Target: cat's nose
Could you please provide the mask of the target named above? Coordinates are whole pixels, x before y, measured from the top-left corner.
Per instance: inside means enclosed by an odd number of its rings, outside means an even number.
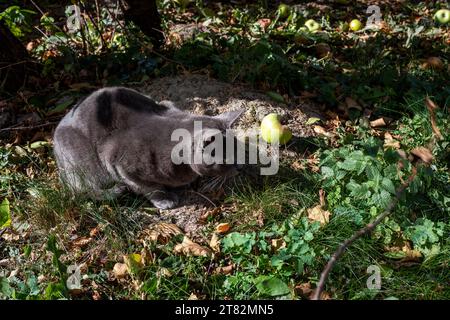
[[[235,164],[234,166],[237,171],[240,171],[245,167],[241,164]]]

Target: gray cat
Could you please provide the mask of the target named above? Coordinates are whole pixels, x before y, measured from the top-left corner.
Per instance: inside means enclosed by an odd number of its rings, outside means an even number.
[[[172,150],[178,142],[171,139],[172,131],[182,128],[194,134],[194,121],[201,121],[204,130],[213,129],[225,132],[237,119],[243,111],[228,112],[214,117],[189,114],[178,109],[168,102],[157,103],[151,99],[133,90],[121,87],[110,87],[95,91],[65,116],[58,125],[54,134],[54,151],[61,178],[73,192],[87,194],[96,199],[115,197],[127,190],[146,196],[157,208],[166,209],[175,207],[178,203],[178,196],[169,189],[190,184],[200,176],[230,176],[236,174],[238,167],[234,163],[212,164],[201,163],[197,164],[173,164],[171,157]],[[204,146],[211,142],[211,136],[208,141],[203,141]]]

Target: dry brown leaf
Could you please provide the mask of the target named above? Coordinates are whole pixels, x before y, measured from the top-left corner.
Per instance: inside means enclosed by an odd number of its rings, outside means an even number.
[[[231,227],[229,223],[221,223],[216,226],[215,231],[220,234],[223,234],[229,231]]]
[[[404,256],[401,260],[402,262],[413,261],[417,261],[421,260],[422,256],[422,255],[418,250],[412,249],[410,244],[408,241],[404,241],[396,245],[396,246],[384,248],[386,249],[386,251],[394,253],[399,252],[403,252]]]
[[[390,147],[394,149],[399,149],[400,147],[400,142],[394,139],[390,133],[389,132],[385,132],[384,139],[384,147],[386,148]]]
[[[183,254],[189,256],[207,256],[211,255],[211,251],[208,249],[192,241],[186,236],[185,235],[183,241],[181,244],[177,244],[174,248],[174,252],[178,254]]]
[[[235,267],[235,264],[232,264],[227,266],[221,267],[217,267],[214,272],[216,274],[221,274],[225,275],[230,274],[232,273]]]
[[[255,212],[253,216],[254,216],[257,222],[260,227],[264,226],[264,219],[265,215],[263,210],[261,209],[259,209],[259,210]]]
[[[281,238],[277,239],[272,239],[271,241],[271,245],[273,249],[273,250],[277,251],[278,250],[286,247],[286,242]]]
[[[168,242],[171,238],[175,236],[183,233],[179,227],[174,224],[161,222],[154,225],[150,228],[142,232],[144,240],[148,240],[152,242],[156,242],[164,244]]]
[[[94,237],[104,229],[104,226],[99,224],[99,225],[92,229],[91,229],[89,233],[90,237]]]
[[[198,296],[194,293],[191,293],[188,299],[189,300],[199,300]]]
[[[432,162],[433,158],[432,154],[430,150],[424,147],[416,147],[410,152],[414,155],[419,158],[424,162],[428,164],[429,164]]]
[[[125,277],[128,273],[128,266],[124,263],[116,263],[113,268],[113,273],[114,275],[117,279],[121,279]]]
[[[214,232],[209,243],[210,248],[214,251],[213,252],[219,253],[220,251],[220,240],[217,234],[215,233]]]
[[[309,297],[313,291],[311,288],[311,283],[309,282],[305,283],[303,283],[298,285],[294,288],[298,295],[302,296],[303,297]]]
[[[423,63],[422,67],[427,68],[439,70],[441,70],[444,68],[444,64],[442,60],[438,57],[430,57]]]
[[[327,132],[326,129],[321,126],[317,125],[314,125],[313,128],[314,132],[320,135],[326,136],[329,137],[331,136],[331,133]]]
[[[155,255],[146,248],[144,247],[141,251],[141,261],[144,266],[148,266],[154,263],[156,258]]]
[[[295,170],[296,171],[300,171],[305,169],[306,168],[302,161],[303,160],[297,160],[291,164],[291,168]]]
[[[383,118],[379,118],[379,119],[374,120],[370,122],[371,127],[381,127],[386,126],[386,123],[384,119]]]
[[[331,47],[326,43],[318,43],[315,47],[316,53],[319,58],[321,58],[325,57],[331,53]]]
[[[72,248],[76,247],[80,248],[84,247],[93,241],[91,237],[79,237],[71,242],[71,244]]]
[[[199,219],[199,223],[204,224],[208,221],[208,218],[217,216],[221,211],[221,209],[220,207],[216,207],[210,210],[207,210],[201,215]]]
[[[326,205],[325,195],[325,191],[322,189],[320,189],[319,192],[319,198],[320,206],[323,207]]]
[[[95,300],[100,300],[102,299],[100,293],[96,290],[95,289],[92,295],[92,299]]]
[[[308,214],[308,218],[313,221],[317,221],[320,222],[321,225],[323,225],[329,222],[330,212],[326,210],[323,209],[321,205],[320,205],[315,206],[315,207],[307,209]]]
[[[443,137],[437,125],[436,121],[435,110],[439,108],[438,107],[429,97],[426,97],[425,102],[428,110],[430,114],[430,118],[433,132],[438,138],[442,140],[444,138]]]
[[[162,267],[156,272],[156,276],[159,277],[166,277],[168,278],[172,276],[173,275],[171,271],[168,269],[164,267]]]
[[[260,26],[262,29],[266,29],[271,23],[271,19],[267,18],[261,18],[263,19],[259,19],[258,22]]]
[[[346,105],[348,109],[352,108],[357,109],[361,111],[363,110],[361,106],[354,99],[350,97],[346,97],[345,100]]]

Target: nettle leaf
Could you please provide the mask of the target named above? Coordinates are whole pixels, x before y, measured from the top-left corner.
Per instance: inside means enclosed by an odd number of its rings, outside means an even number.
[[[382,190],[378,193],[373,194],[373,195],[370,202],[378,207],[383,208],[387,207],[391,200],[391,194],[385,190]]]
[[[371,166],[367,166],[365,169],[366,174],[368,179],[374,181],[377,186],[382,177],[380,172],[376,166],[372,165]]]
[[[384,189],[392,194],[395,194],[396,192],[395,186],[391,180],[387,178],[383,178],[381,182],[381,185]]]
[[[280,279],[276,277],[270,276],[261,276],[255,279],[255,281],[256,288],[257,288],[260,294],[271,296],[279,296],[289,294],[290,290],[286,283],[284,282]]]
[[[336,179],[339,180],[343,179],[347,174],[347,172],[343,170],[338,170],[336,173]]]
[[[7,198],[5,198],[0,205],[0,229],[9,227],[11,224],[10,206],[9,202]]]
[[[360,167],[359,161],[355,159],[351,158],[348,159],[347,159],[343,162],[341,162],[337,163],[337,167],[348,171],[357,171]]]
[[[352,196],[356,198],[361,198],[370,197],[371,195],[371,193],[367,184],[363,184],[356,187],[351,191],[350,196]]]
[[[332,168],[326,166],[322,166],[321,168],[321,172],[325,179],[326,178],[330,178],[334,176],[334,172]]]

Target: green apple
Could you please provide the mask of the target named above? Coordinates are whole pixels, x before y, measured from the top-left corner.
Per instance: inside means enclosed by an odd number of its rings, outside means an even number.
[[[292,134],[291,130],[287,127],[282,125],[280,121],[280,117],[276,113],[267,114],[263,119],[261,123],[261,135],[264,140],[269,143],[275,143],[279,142],[280,144],[284,144],[288,142],[292,138]]]
[[[305,22],[305,26],[307,27],[310,32],[314,32],[320,30],[320,24],[314,20],[312,19],[310,19]]]
[[[435,13],[434,18],[437,21],[442,24],[445,24],[450,22],[450,10],[446,9],[440,9]]]
[[[290,7],[287,5],[282,3],[282,4],[279,5],[278,10],[279,16],[282,18],[287,18],[290,14]]]
[[[359,20],[355,19],[351,21],[349,26],[351,30],[356,31],[358,31],[362,29],[362,24]]]

